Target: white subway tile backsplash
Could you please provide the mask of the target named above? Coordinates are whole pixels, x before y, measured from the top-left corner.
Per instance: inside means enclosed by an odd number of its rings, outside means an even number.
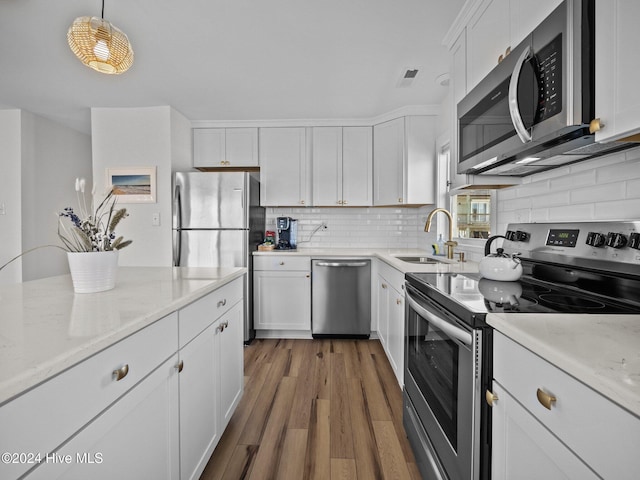
[[[552,222],[571,221],[581,222],[594,220],[594,204],[584,204],[582,205],[571,205],[554,207],[548,208],[548,221]]]
[[[632,150],[577,163],[569,166],[555,169],[525,178],[522,184],[503,190],[497,192],[497,216],[498,232],[503,231],[508,223],[519,222],[622,220],[640,220],[640,147]]]
[[[640,204],[637,200],[633,201],[624,200],[626,201],[610,201],[597,203],[594,208],[594,219],[599,220],[640,220]]]
[[[618,182],[614,183],[609,183],[571,190],[571,203],[573,204],[592,203],[597,200],[602,201],[623,199],[625,196],[625,184],[622,182]]]
[[[298,219],[299,234],[298,240],[300,247],[373,248],[427,248],[436,238],[431,234],[423,234],[423,230],[427,212],[422,209],[410,208],[364,208],[267,208],[267,229],[275,229],[276,217],[287,216]],[[329,228],[313,231],[324,222]],[[425,238],[434,238],[427,243]]]

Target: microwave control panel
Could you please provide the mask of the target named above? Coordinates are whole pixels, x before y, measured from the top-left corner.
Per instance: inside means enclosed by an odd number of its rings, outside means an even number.
[[[559,34],[557,37],[535,54],[535,59],[537,68],[538,86],[539,90],[537,116],[536,123],[547,119],[562,112],[562,34]]]

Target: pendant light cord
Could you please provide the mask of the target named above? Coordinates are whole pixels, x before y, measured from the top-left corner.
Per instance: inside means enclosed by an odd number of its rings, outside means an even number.
[[[104,0],[102,0],[102,10],[101,14],[102,16],[102,20],[104,20]]]

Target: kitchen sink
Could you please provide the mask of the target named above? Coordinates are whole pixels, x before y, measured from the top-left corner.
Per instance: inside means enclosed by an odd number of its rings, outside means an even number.
[[[438,260],[434,259],[430,257],[420,256],[396,256],[395,258],[401,261],[409,263],[420,264],[430,264],[445,263]]]

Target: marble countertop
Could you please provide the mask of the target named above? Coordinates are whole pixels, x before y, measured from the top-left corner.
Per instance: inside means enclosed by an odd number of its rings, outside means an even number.
[[[488,314],[487,323],[508,337],[595,390],[640,418],[640,315],[628,315],[498,314]]]
[[[16,284],[0,286],[0,400],[0,404],[92,355],[244,274],[246,268],[130,267],[119,267],[116,287],[109,291],[90,294],[75,294],[69,274]]]
[[[299,248],[295,250],[285,250],[257,251],[253,252],[253,256],[276,255],[309,256],[313,258],[367,257],[378,258],[395,268],[403,273],[414,272],[478,272],[478,263],[468,261],[460,262],[456,259],[450,260],[443,256],[435,256],[425,250],[415,249],[391,249],[369,248]],[[396,258],[401,256],[421,256],[436,259],[440,263],[428,264],[418,264],[405,262]]]

